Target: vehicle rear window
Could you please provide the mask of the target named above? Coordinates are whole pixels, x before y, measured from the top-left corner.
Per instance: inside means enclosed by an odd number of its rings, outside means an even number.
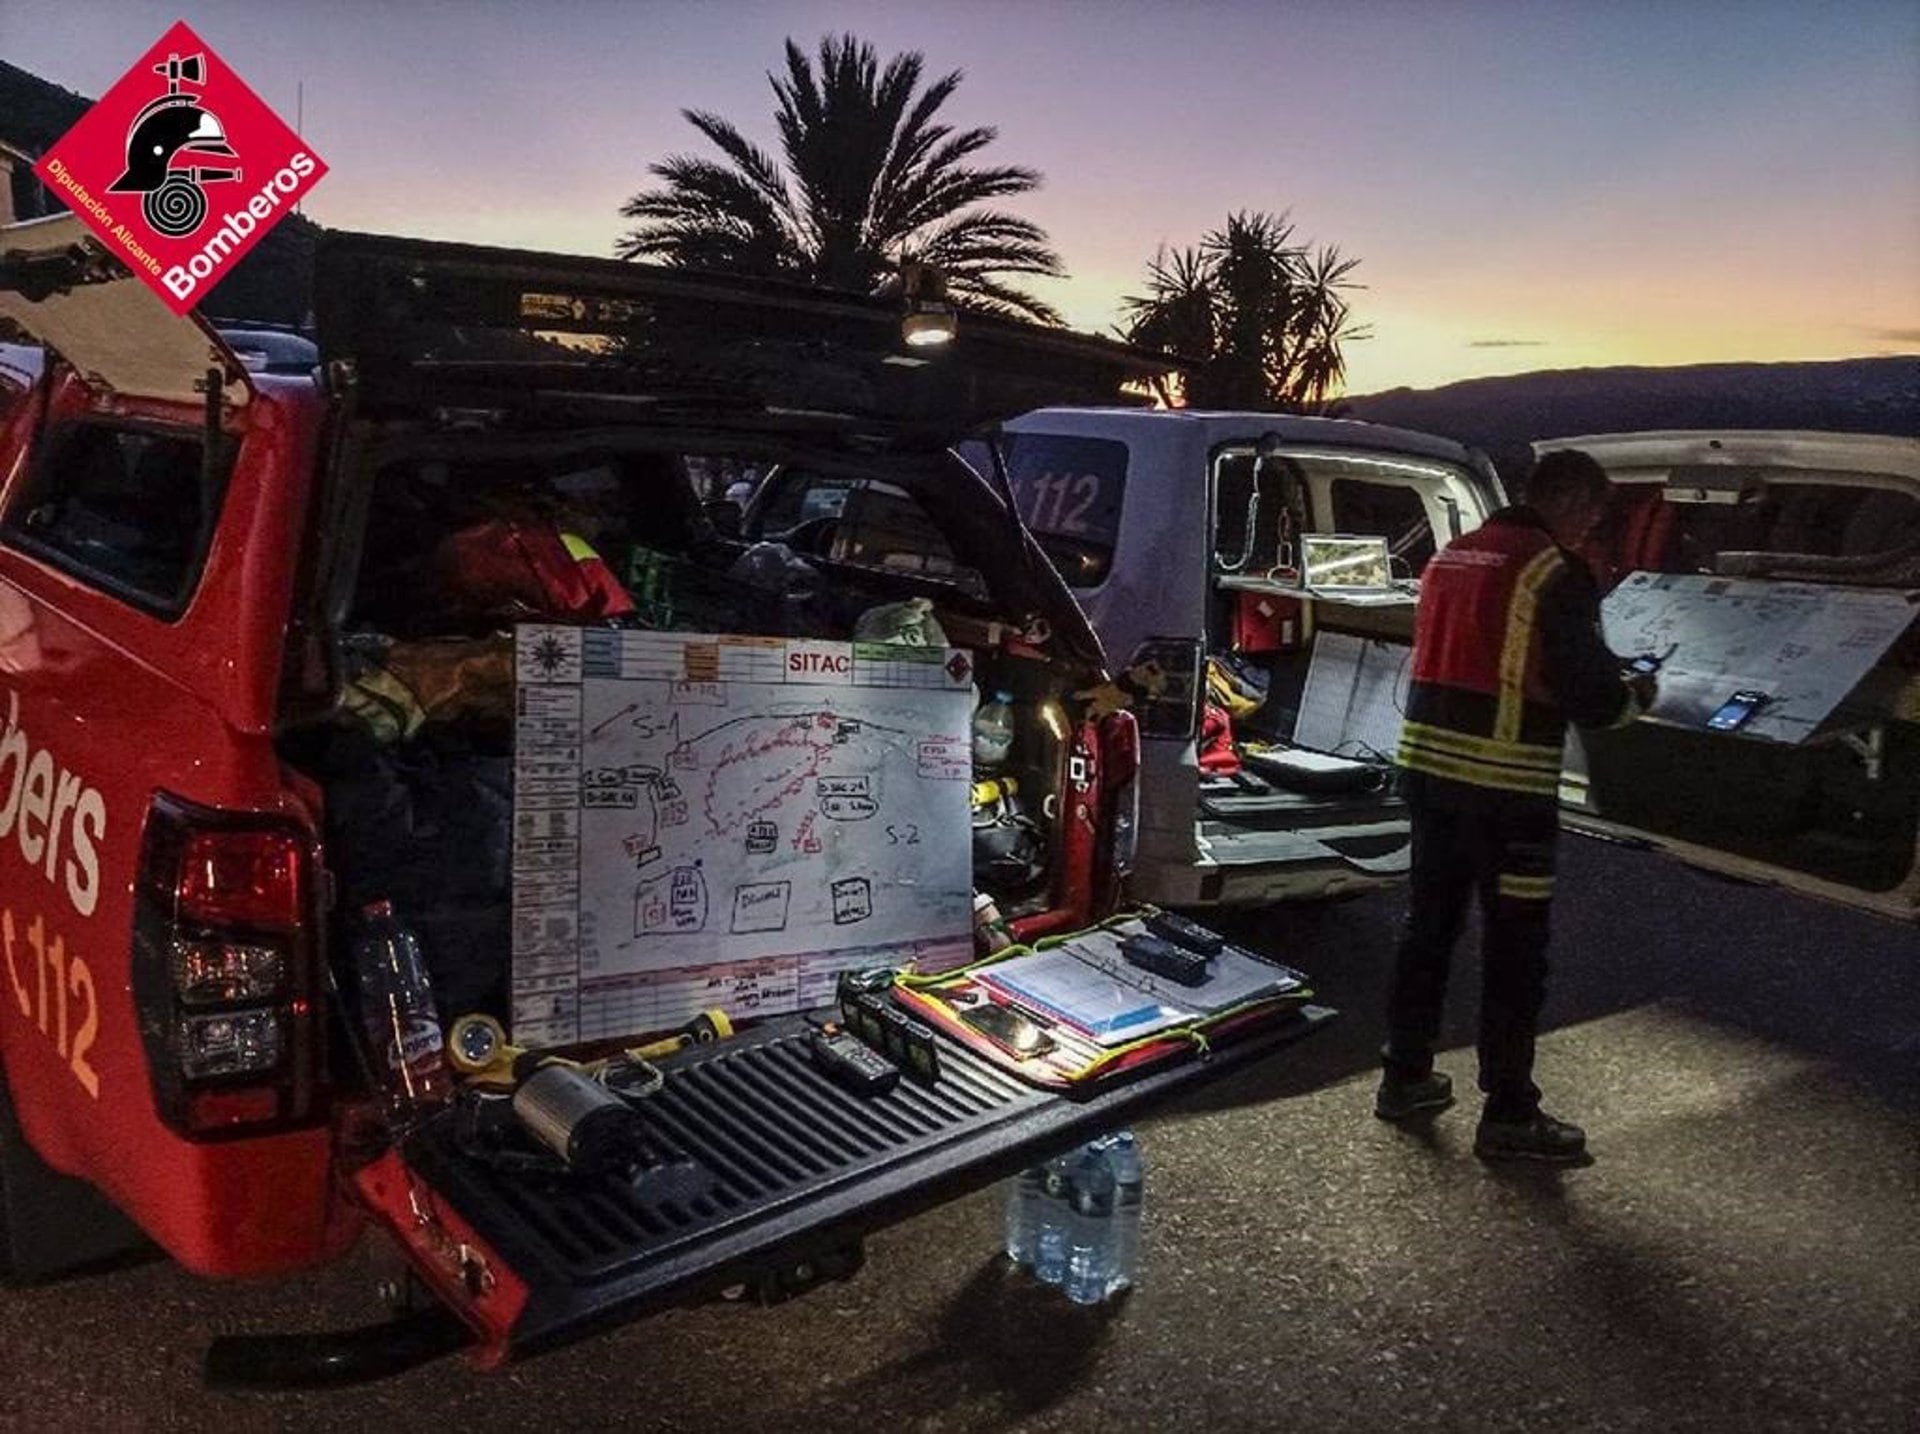
[[[796,546],[805,555],[876,570],[925,578],[952,585],[977,596],[985,596],[986,585],[980,574],[957,558],[945,533],[911,493],[893,483],[850,475],[813,473],[790,468],[776,477],[755,514],[750,537],[778,538]]]
[[[1116,440],[1017,432],[1006,437],[1007,471],[1020,513],[1068,585],[1083,589],[1101,586],[1110,570],[1120,526],[1128,464],[1128,446]]]
[[[10,543],[109,593],[163,616],[176,616],[184,609],[197,582],[225,486],[227,463],[218,463],[210,476],[206,471],[199,437],[139,428],[87,423],[56,428],[31,479],[7,510],[3,528]]]
[[[1767,480],[1754,498],[1738,503],[1673,502],[1654,484],[1622,485],[1607,523],[1595,539],[1603,557],[1616,574],[1637,568],[1674,572],[1715,572],[1721,554],[1735,553],[1849,559],[1870,563],[1875,557],[1896,555],[1920,540],[1920,497],[1901,489],[1857,483],[1788,480]]]
[[[1333,528],[1340,533],[1386,537],[1396,576],[1418,576],[1435,552],[1434,535],[1424,501],[1416,490],[1408,486],[1337,477],[1329,486]]]

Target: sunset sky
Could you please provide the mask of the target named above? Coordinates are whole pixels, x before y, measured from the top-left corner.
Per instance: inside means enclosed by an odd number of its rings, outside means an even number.
[[[671,152],[708,152],[679,109],[719,110],[768,148],[775,144],[767,76],[789,35],[811,50],[823,34],[851,29],[883,52],[922,50],[930,73],[966,71],[946,119],[1000,130],[984,160],[1037,167],[1046,185],[1010,206],[1047,229],[1072,277],[1034,286],[1079,328],[1109,330],[1159,245],[1191,245],[1235,208],[1290,210],[1301,235],[1360,257],[1357,312],[1376,337],[1349,350],[1351,392],[1550,367],[1815,358],[1920,352],[1920,6],[1909,0],[1612,0],[1306,0],[1069,3],[1065,0],[731,3],[487,3],[0,0],[0,57],[82,93],[99,94],[176,19],[183,18],[291,123],[304,81],[304,134],[332,168],[305,208],[322,224],[606,255],[625,225],[616,209]]]

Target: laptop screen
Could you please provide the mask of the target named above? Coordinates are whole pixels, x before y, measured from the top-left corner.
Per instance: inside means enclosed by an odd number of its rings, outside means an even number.
[[[1385,537],[1307,534],[1302,539],[1304,585],[1309,588],[1386,588],[1392,584],[1387,543]]]

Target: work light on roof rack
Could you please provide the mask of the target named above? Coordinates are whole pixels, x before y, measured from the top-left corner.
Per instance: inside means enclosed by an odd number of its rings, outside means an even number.
[[[921,348],[945,345],[954,338],[957,326],[955,311],[947,299],[944,277],[935,266],[917,262],[906,262],[901,265],[901,290],[906,310],[901,327],[903,341],[910,347]]]

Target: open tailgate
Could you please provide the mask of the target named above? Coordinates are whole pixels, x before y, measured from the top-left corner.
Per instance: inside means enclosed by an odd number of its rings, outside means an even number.
[[[1290,1045],[1334,1015],[1326,1007],[1304,1006],[1266,1027],[1191,1058],[1074,1097],[1031,1087],[941,1036],[938,1083],[925,1087],[905,1079],[882,1097],[857,1097],[834,1083],[810,1061],[802,1017],[779,1018],[722,1043],[690,1048],[664,1062],[665,1086],[638,1106],[662,1163],[639,1180],[545,1177],[496,1168],[462,1152],[449,1119],[432,1122],[356,1178],[363,1199],[400,1240],[424,1279],[473,1328],[478,1362],[494,1364],[741,1284],[770,1301],[854,1268],[863,1235],[994,1182]]]

